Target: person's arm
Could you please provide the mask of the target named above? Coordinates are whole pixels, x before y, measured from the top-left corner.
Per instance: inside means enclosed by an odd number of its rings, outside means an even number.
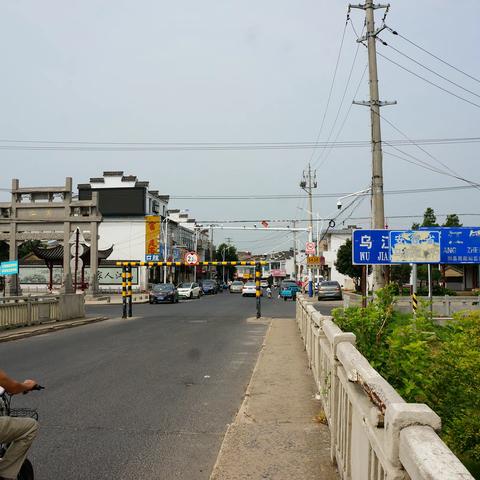
[[[37,383],[35,380],[28,379],[23,382],[19,382],[10,378],[3,370],[0,370],[0,386],[4,388],[8,394],[17,394],[27,392],[31,390]]]

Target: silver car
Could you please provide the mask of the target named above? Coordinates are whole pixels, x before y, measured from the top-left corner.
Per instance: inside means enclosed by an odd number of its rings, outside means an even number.
[[[242,292],[244,285],[242,281],[233,281],[229,289],[231,294],[232,293],[242,293]]]
[[[336,281],[325,281],[320,284],[318,294],[318,300],[329,299],[335,299],[342,300],[343,296],[342,295],[342,290],[340,284]]]

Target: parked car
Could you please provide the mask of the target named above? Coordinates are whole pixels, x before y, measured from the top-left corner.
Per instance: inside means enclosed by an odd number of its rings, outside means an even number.
[[[246,282],[242,289],[242,296],[256,296],[256,286],[255,282]],[[263,295],[263,293],[260,289],[260,294]]]
[[[267,288],[269,285],[268,281],[266,280],[261,280],[260,285],[263,288]]]
[[[284,301],[288,301],[286,300],[291,299],[294,301],[296,300],[296,295],[299,291],[300,293],[300,288],[294,280],[283,280],[280,285],[279,294],[280,297],[284,299]]]
[[[176,288],[173,284],[167,283],[162,284],[154,284],[151,289],[149,293],[149,302],[150,304],[167,302],[172,303],[178,303],[178,293]]]
[[[230,289],[230,293],[242,293],[242,290],[244,285],[242,281],[233,281],[229,288]]]
[[[201,294],[201,290],[199,284],[194,282],[190,283],[191,282],[186,282],[179,284],[177,288],[179,298],[200,298]]]
[[[218,285],[216,281],[212,280],[203,280],[201,284],[201,287],[204,295],[215,294],[219,293],[218,292]]]
[[[322,300],[327,298],[330,299],[337,299],[342,300],[343,296],[342,293],[342,289],[340,285],[337,281],[325,281],[320,284],[318,295],[318,300]]]

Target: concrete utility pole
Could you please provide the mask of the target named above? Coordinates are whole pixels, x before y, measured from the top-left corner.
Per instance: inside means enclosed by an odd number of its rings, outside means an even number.
[[[310,163],[309,162],[307,173],[303,172],[303,177],[300,183],[300,187],[305,190],[308,196],[309,206],[309,230],[308,241],[313,243],[313,206],[312,189],[317,187],[316,175],[316,171],[313,172],[313,177]],[[310,297],[314,296],[313,295],[312,274],[312,270],[309,266],[308,271],[309,287],[308,291]]]
[[[361,9],[366,11],[366,35],[356,41],[363,43],[366,41],[368,49],[369,71],[370,100],[366,102],[354,102],[352,103],[370,107],[371,119],[372,164],[372,229],[385,229],[383,179],[383,161],[380,114],[380,107],[387,105],[393,105],[397,102],[380,102],[379,97],[376,44],[376,36],[386,27],[382,26],[379,30],[375,28],[375,15],[374,11],[377,9],[388,9],[390,5],[384,5],[374,4],[372,0],[365,0],[365,5],[350,5],[350,8]],[[373,265],[373,289],[377,290],[385,285],[384,267],[380,265]]]

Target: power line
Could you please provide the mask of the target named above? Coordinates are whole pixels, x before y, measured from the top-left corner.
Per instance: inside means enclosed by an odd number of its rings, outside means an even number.
[[[316,144],[319,141],[325,122],[326,117],[329,107],[336,78],[337,73],[343,47],[347,26],[350,19],[348,12],[347,16],[343,31],[341,40],[334,71],[328,97],[326,106],[324,110],[322,121],[316,139]],[[315,154],[315,150],[313,149],[308,163],[311,163],[313,158]]]
[[[420,75],[416,73],[404,66],[384,55],[378,52],[377,53],[378,55],[395,65],[429,84],[443,91],[448,94],[457,98],[478,108],[480,108],[480,105],[465,98],[435,83]]]
[[[399,54],[408,59],[422,68],[430,72],[449,83],[479,98],[480,98],[480,95],[472,91],[453,81],[441,74],[423,64],[384,41],[380,37],[376,37],[379,42],[386,46],[395,51]]]
[[[133,143],[97,142],[78,142],[72,141],[66,142],[19,140],[0,140],[0,150],[45,151],[85,151],[89,152],[114,151],[216,151],[285,150],[335,148],[357,148],[370,146],[370,141],[359,140],[324,142],[276,142],[254,143],[247,142],[229,143],[214,142],[206,143],[194,143],[190,142],[180,143],[143,142]],[[418,139],[414,142],[418,144],[431,145],[475,144],[480,142],[480,137],[444,137],[438,138]],[[400,145],[411,143],[398,139],[392,139],[389,143]],[[2,142],[11,144],[1,146]],[[30,144],[35,141],[34,147]]]
[[[394,35],[398,36],[412,45],[431,56],[446,65],[460,73],[477,82],[480,83],[480,79],[477,78],[471,75],[449,63],[436,55],[432,53],[423,47],[402,35],[396,31],[386,25],[384,25],[388,31],[389,31]]]
[[[341,100],[333,123],[331,128],[327,139],[327,143],[329,142],[332,136],[338,121],[350,83],[356,62],[358,55],[360,44],[358,44],[355,53],[353,60],[345,86]],[[325,146],[321,151],[315,163],[320,162],[325,152]],[[328,157],[328,154],[319,165],[319,167],[323,165]]]

